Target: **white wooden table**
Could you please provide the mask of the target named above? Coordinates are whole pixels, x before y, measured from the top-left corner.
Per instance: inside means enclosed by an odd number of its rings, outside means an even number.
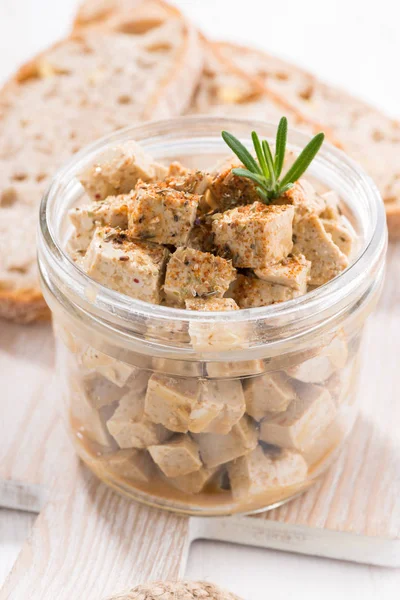
[[[244,3],[238,0],[175,0],[210,36],[255,44],[288,57],[312,69],[326,79],[341,85],[400,117],[400,86],[397,75],[390,70],[400,49],[397,27],[400,11],[396,0],[380,0],[378,12],[376,3],[359,0],[338,0],[329,3],[316,0],[284,0],[280,2],[248,0]],[[247,600],[265,600],[268,594],[276,600],[291,598],[313,600],[337,598],[357,600],[391,600],[398,597],[400,588],[400,570],[372,567],[278,552],[211,542],[196,542],[192,547],[186,573],[188,577],[209,579],[229,588]],[[0,0],[0,79],[6,78],[20,62],[62,35],[68,29],[68,21],[73,15],[78,0]],[[12,566],[14,560],[35,519],[35,515],[2,509],[0,513],[0,585]]]

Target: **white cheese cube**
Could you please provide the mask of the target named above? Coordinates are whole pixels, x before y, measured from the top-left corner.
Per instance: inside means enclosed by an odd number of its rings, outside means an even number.
[[[160,303],[160,289],[168,253],[166,249],[158,245],[142,242],[133,241],[125,234],[111,228],[97,228],[83,261],[83,268],[90,277],[105,286],[137,299],[156,304]]]
[[[234,299],[241,309],[248,308],[265,306],[290,300],[297,297],[301,296],[304,292],[285,286],[272,283],[250,276],[239,274],[236,280],[231,287],[229,293]]]
[[[206,432],[222,434],[227,434],[232,428],[242,417],[246,409],[245,401],[241,382],[238,380],[230,380],[226,381],[206,381],[201,383],[201,394],[198,402],[192,410],[190,417],[189,430],[194,433]]]
[[[321,195],[321,197],[325,204],[324,210],[319,215],[321,219],[326,219],[334,221],[340,220],[341,216],[340,201],[340,197],[335,191],[331,190]]]
[[[241,177],[232,173],[232,168],[244,167],[235,157],[226,159],[216,167],[210,188],[212,199],[212,205],[217,208],[222,212],[239,205],[250,204],[260,200],[256,190],[256,187],[252,181]]]
[[[307,260],[311,261],[311,267],[309,283],[315,286],[326,283],[341,273],[348,265],[348,260],[346,256],[333,241],[331,236],[327,233],[321,220],[316,215],[312,214],[302,218],[297,224],[294,231],[294,253],[304,255]]]
[[[108,430],[118,444],[120,448],[135,448],[142,449],[152,445],[161,443],[169,438],[172,434],[161,425],[152,422],[145,418],[144,411],[144,391],[131,390],[125,395],[121,399],[117,408],[112,416],[106,423]]]
[[[80,180],[86,191],[93,200],[102,200],[111,195],[125,194],[133,190],[139,179],[145,182],[163,178],[167,174],[167,169],[153,160],[135,141],[130,141],[107,150],[97,159],[95,164],[87,168],[80,176]]]
[[[160,424],[172,431],[185,433],[188,431],[191,411],[198,401],[199,395],[199,382],[195,379],[182,379],[160,374],[153,374],[149,380],[145,400],[145,414],[148,419],[155,423]]]
[[[198,170],[190,170],[186,169],[177,163],[171,163],[168,170],[168,174],[164,182],[170,187],[177,190],[199,195],[203,195],[209,187],[211,183],[211,178],[208,173]]]
[[[193,348],[199,352],[215,350],[220,351],[229,350],[235,348],[242,348],[247,346],[246,338],[247,338],[248,327],[241,323],[232,323],[228,321],[224,321],[220,323],[201,324],[196,322],[189,323],[189,332]],[[211,298],[195,298],[185,300],[185,305],[188,310],[212,312],[223,311],[239,310],[238,304],[231,298]]]
[[[229,433],[225,435],[213,433],[202,433],[193,436],[199,446],[201,457],[206,467],[212,468],[233,460],[245,454],[253,449],[257,446],[257,432],[253,423],[247,416],[243,416],[241,420],[234,426]]]
[[[182,246],[186,244],[192,227],[195,221],[197,208],[200,196],[169,188],[164,183],[148,184],[143,184],[136,187],[133,202],[130,209],[129,220],[129,230],[132,237],[163,244],[170,244],[176,246]]]
[[[332,241],[336,244],[343,254],[344,254],[348,257],[352,254],[354,238],[349,229],[337,221],[333,221],[325,219],[321,219],[323,225],[326,232],[332,237]]]
[[[300,450],[306,448],[313,440],[318,438],[321,433],[335,417],[336,407],[328,390],[312,384],[299,384],[296,387],[298,398],[292,402],[286,412],[272,415],[261,421],[260,432],[260,439],[270,444]]]
[[[262,269],[255,270],[255,275],[260,279],[267,282],[288,287],[299,291],[303,294],[305,294],[307,290],[307,286],[311,265],[312,264],[301,255],[295,256],[290,255],[278,263],[268,265]]]
[[[330,343],[320,349],[317,355],[305,361],[287,369],[287,373],[293,378],[306,383],[323,383],[333,374],[335,370],[343,368],[346,364],[348,356],[348,348],[344,332],[339,332]]]
[[[125,392],[124,388],[116,385],[101,375],[97,374],[94,374],[83,377],[82,384],[85,393],[90,400],[91,404],[97,409],[111,405],[120,400]]]
[[[265,454],[261,446],[257,446],[257,448],[244,456],[239,458],[228,465],[228,471],[232,492],[233,498],[238,500],[258,495],[275,490],[280,487],[289,486],[302,482],[307,476],[307,464],[302,455],[295,451],[285,449]]]
[[[154,461],[159,467],[164,474],[168,477],[176,477],[188,474],[199,470],[202,466],[199,454],[199,450],[196,442],[187,435],[181,435],[176,436],[169,441],[163,444],[150,446],[148,449]]]
[[[151,481],[155,473],[155,467],[148,453],[137,450],[121,450],[115,453],[106,455],[100,458],[97,462],[96,470],[100,469],[104,471],[108,478],[116,475],[121,478],[131,481],[143,482],[147,483]]]
[[[197,494],[201,492],[205,486],[210,480],[214,475],[216,471],[215,469],[208,469],[202,466],[198,471],[172,478],[168,480],[171,485],[180,490],[186,493],[191,494]]]
[[[277,373],[267,373],[261,376],[250,378],[244,381],[244,390],[247,413],[257,421],[259,421],[265,417],[270,413],[277,413],[285,411],[289,405],[296,397],[296,393],[292,384],[288,381],[288,377],[278,371]]]
[[[137,370],[136,367],[129,365],[91,347],[90,347],[80,356],[80,361],[84,368],[90,371],[94,371],[100,375],[101,375],[119,387],[125,386],[129,378],[135,374]]]
[[[292,188],[285,192],[281,197],[274,201],[274,204],[282,205],[283,204],[293,206],[295,210],[294,223],[296,223],[303,217],[312,214],[319,216],[325,208],[326,204],[324,200],[321,196],[317,195],[315,189],[309,181],[302,179],[294,183]]]
[[[203,252],[189,248],[178,248],[172,255],[167,267],[164,287],[164,291],[168,302],[183,306],[186,299],[211,296],[222,297],[236,276],[236,271],[232,266],[231,262],[206,252]]]
[[[275,206],[271,205],[267,206],[259,201],[246,206],[241,206],[214,216],[212,227],[215,238],[215,243],[221,252],[230,256],[235,267],[250,268],[262,268],[269,264],[278,262],[287,256],[292,250],[292,226],[294,211],[291,205]]]
[[[86,249],[90,243],[97,226],[107,226],[124,230],[128,228],[128,206],[131,201],[131,195],[121,195],[119,196],[110,196],[105,200],[74,208],[69,211],[69,218],[75,229],[72,241],[75,249]]]

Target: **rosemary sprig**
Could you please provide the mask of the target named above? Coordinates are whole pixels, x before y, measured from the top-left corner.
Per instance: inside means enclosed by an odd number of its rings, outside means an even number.
[[[285,157],[288,126],[286,117],[282,117],[279,123],[276,136],[275,156],[272,155],[271,149],[267,140],[260,141],[257,133],[253,131],[251,135],[257,160],[255,160],[245,146],[233,135],[223,130],[221,135],[226,143],[243,164],[245,168],[236,168],[231,171],[236,175],[252,180],[257,184],[256,189],[259,196],[266,204],[278,197],[293,186],[296,181],[304,174],[320,149],[324,140],[324,133],[319,133],[310,141],[284,176],[280,180]]]

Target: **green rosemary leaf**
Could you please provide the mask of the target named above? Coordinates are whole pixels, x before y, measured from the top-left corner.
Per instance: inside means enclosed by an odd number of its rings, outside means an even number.
[[[279,188],[279,194],[281,195],[285,193],[287,191],[292,188],[294,184],[293,183],[289,183],[285,185],[284,186]]]
[[[267,140],[263,140],[262,145],[264,155],[271,175],[271,184],[273,189],[276,183],[276,179],[274,167],[274,163],[271,150],[269,144]]]
[[[249,171],[262,175],[262,172],[260,168],[253,157],[244,145],[234,136],[226,131],[222,131],[221,135],[224,141]]]
[[[263,190],[261,187],[256,187],[256,190],[258,194],[263,201],[265,203],[269,203],[269,201],[268,192]]]
[[[256,154],[262,171],[264,175],[267,179],[271,177],[270,171],[267,164],[262,148],[261,143],[257,134],[254,130],[251,135]]]
[[[262,176],[252,172],[246,169],[240,168],[234,168],[233,170],[232,168],[232,173],[241,177],[244,177],[252,180],[261,186],[265,186],[265,180]]]
[[[280,183],[281,188],[287,184],[296,182],[302,175],[305,172],[320,149],[324,140],[324,133],[319,133],[311,140],[303,150],[287,173],[286,173]]]
[[[288,123],[286,117],[282,117],[279,123],[276,136],[275,160],[274,163],[276,177],[279,178],[280,174],[281,174],[284,162],[286,147],[287,137]]]

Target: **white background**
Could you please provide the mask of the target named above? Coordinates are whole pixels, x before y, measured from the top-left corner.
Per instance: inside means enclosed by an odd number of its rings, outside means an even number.
[[[328,81],[339,85],[360,96],[396,117],[400,117],[400,88],[399,77],[400,37],[399,33],[400,7],[398,0],[225,0],[175,0],[177,4],[210,36],[253,45],[281,55],[311,70]],[[247,600],[304,600],[327,600],[340,598],[344,600],[393,600],[400,597],[400,571],[256,549],[199,541],[192,548],[187,573],[188,577],[209,579],[229,588]],[[78,0],[0,0],[0,80],[4,79],[22,62],[66,33]],[[6,575],[34,520],[34,515],[0,509],[0,583]]]

